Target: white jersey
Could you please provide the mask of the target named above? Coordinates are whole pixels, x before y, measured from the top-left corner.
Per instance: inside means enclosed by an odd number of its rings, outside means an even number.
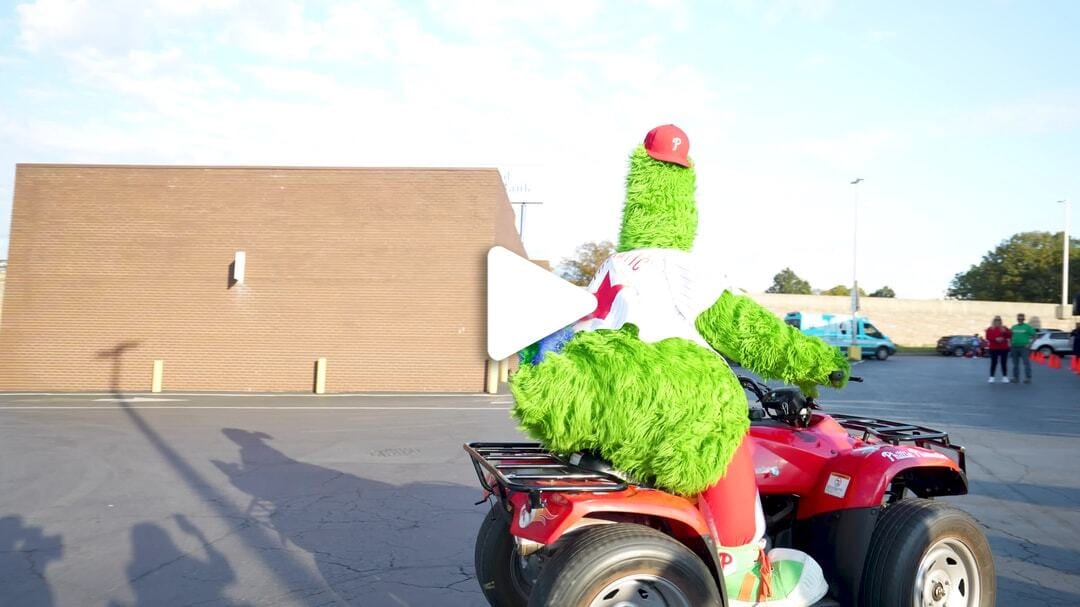
[[[698,315],[714,303],[729,287],[726,277],[719,271],[702,272],[698,263],[689,253],[671,249],[638,249],[612,255],[600,267],[588,288],[596,296],[598,304],[596,311],[573,326],[574,332],[601,329],[618,329],[628,322],[639,327],[639,338],[647,342],[654,342],[673,337],[689,339],[706,347],[710,347],[694,326]]]

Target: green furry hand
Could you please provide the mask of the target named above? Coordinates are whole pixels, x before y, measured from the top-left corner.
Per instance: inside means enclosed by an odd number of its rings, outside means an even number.
[[[817,338],[807,336],[783,321],[748,297],[725,292],[713,305],[698,316],[694,326],[713,348],[742,366],[767,378],[780,380],[797,386],[808,396],[817,396],[819,384],[838,388],[844,386],[850,373],[850,365],[841,351]],[[830,376],[838,371],[842,374],[839,382]]]

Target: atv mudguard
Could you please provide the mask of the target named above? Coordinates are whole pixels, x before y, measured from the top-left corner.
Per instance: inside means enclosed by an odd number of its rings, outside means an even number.
[[[967,477],[960,465],[945,454],[929,449],[906,445],[878,443],[862,446],[840,454],[828,461],[820,473],[814,490],[800,497],[797,518],[803,520],[823,513],[858,508],[882,506],[887,491],[899,487],[906,488],[919,497],[930,497],[967,494]]]

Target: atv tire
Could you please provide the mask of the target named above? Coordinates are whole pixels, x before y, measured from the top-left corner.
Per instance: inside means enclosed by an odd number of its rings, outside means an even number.
[[[510,528],[509,514],[501,511],[496,505],[489,512],[479,530],[475,546],[474,563],[478,582],[487,601],[493,607],[527,607],[531,584],[524,573]]]
[[[663,533],[642,525],[618,523],[589,527],[577,533],[544,566],[530,596],[529,607],[601,606],[635,604],[642,599],[659,599],[658,604],[692,607],[721,604],[717,587],[709,568],[697,555],[678,541]]]
[[[986,537],[976,521],[968,514],[945,503],[922,499],[907,499],[884,508],[872,536],[861,585],[859,604],[886,607],[910,606],[914,604],[978,607],[994,607],[996,600],[996,584],[994,563]]]

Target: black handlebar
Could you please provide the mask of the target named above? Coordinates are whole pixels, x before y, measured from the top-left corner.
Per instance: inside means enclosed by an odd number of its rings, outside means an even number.
[[[835,371],[830,374],[829,378],[830,382],[836,383],[843,380],[843,376],[844,376],[842,371]],[[848,378],[849,383],[850,382],[860,383],[864,380],[860,377],[852,376]]]

